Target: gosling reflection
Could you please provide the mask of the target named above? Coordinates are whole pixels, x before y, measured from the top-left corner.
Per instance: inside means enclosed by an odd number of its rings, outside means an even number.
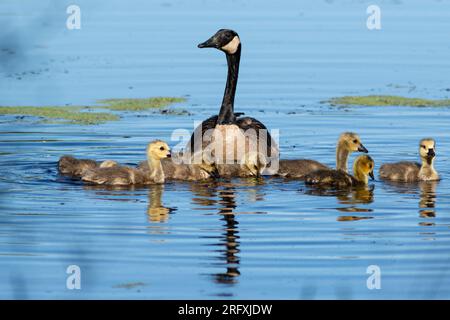
[[[237,282],[237,278],[240,274],[238,267],[240,262],[240,259],[238,255],[240,251],[239,248],[238,222],[235,218],[234,210],[237,206],[236,201],[236,196],[234,187],[227,186],[218,191],[220,209],[219,210],[219,214],[223,217],[219,220],[224,221],[223,227],[223,231],[220,242],[216,245],[224,246],[224,249],[216,250],[221,253],[220,259],[226,262],[227,270],[223,273],[214,274],[215,282],[225,284],[233,284]]]
[[[432,218],[436,217],[435,207],[436,203],[436,193],[437,181],[423,181],[419,183],[420,192],[419,211],[419,216],[423,218]]]
[[[317,187],[311,187],[306,190],[305,194],[317,196],[334,197],[338,200],[338,202],[344,206],[335,208],[338,212],[353,213],[369,213],[373,211],[371,208],[363,207],[365,205],[372,203],[374,200],[374,185],[369,186],[366,185],[350,188],[333,189]],[[347,215],[338,216],[337,221],[355,221],[368,219],[372,219],[372,216],[362,215]]]
[[[435,208],[436,204],[436,189],[439,181],[422,181],[417,183],[410,183],[390,182],[386,184],[393,190],[398,193],[405,194],[419,194],[419,218],[436,218],[436,212]],[[427,221],[423,221],[418,224],[424,226],[431,226],[436,225],[432,222]]]
[[[148,196],[148,203],[147,214],[149,222],[165,222],[168,220],[169,216],[172,212],[176,211],[176,208],[165,207],[162,202],[162,197],[164,189],[164,185],[154,185],[149,189]]]

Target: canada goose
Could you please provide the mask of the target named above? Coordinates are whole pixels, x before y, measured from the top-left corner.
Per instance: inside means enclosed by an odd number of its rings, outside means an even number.
[[[349,155],[354,152],[361,152],[368,153],[368,150],[364,147],[358,134],[351,132],[344,132],[339,137],[336,148],[336,170],[341,170],[344,172],[348,172],[347,165]],[[306,159],[294,159],[292,160],[280,160],[278,175],[291,178],[303,179],[308,174],[317,170],[331,170],[329,167],[317,161]]]
[[[374,162],[372,158],[368,155],[361,155],[355,159],[353,166],[353,176],[347,173],[342,170],[319,170],[306,175],[305,180],[306,184],[322,185],[338,187],[347,187],[361,185],[368,185],[368,176],[374,179],[373,171],[374,169]]]
[[[380,168],[379,175],[381,179],[385,180],[405,182],[426,181],[432,181],[439,180],[439,176],[434,167],[434,162],[436,154],[435,151],[435,141],[430,138],[425,138],[420,141],[419,148],[419,153],[422,163],[408,162],[404,161],[395,163],[383,164]]]
[[[100,163],[96,161],[88,159],[77,159],[71,156],[65,156],[61,157],[58,162],[58,169],[60,173],[75,178],[80,178],[84,171],[91,169],[104,168],[114,167],[118,165],[117,162],[111,160],[107,160]]]
[[[160,160],[171,156],[170,149],[166,143],[160,140],[156,140],[148,144],[147,151],[147,159],[149,170],[147,171],[140,170],[139,168],[134,168],[123,166],[116,166],[108,168],[99,168],[89,169],[83,172],[81,178],[83,181],[95,184],[108,185],[134,185],[157,184],[164,183],[165,177]]]
[[[227,29],[221,29],[208,40],[198,45],[199,48],[215,48],[224,52],[226,56],[228,67],[228,75],[222,103],[219,114],[211,117],[202,122],[195,130],[187,146],[192,162],[200,164],[208,173],[220,174],[219,167],[237,163],[242,164],[242,170],[252,172],[256,170],[257,174],[261,173],[267,166],[261,167],[262,163],[269,163],[268,157],[273,158],[278,156],[278,148],[264,124],[252,117],[240,117],[243,113],[234,113],[234,101],[237,85],[241,52],[241,40],[235,31]],[[256,152],[258,158],[245,156],[250,152]]]

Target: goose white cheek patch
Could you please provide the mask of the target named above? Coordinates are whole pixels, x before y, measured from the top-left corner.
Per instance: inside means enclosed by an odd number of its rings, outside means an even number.
[[[235,36],[229,43],[221,48],[221,49],[229,54],[233,54],[236,53],[237,50],[240,43],[240,40],[238,36]]]

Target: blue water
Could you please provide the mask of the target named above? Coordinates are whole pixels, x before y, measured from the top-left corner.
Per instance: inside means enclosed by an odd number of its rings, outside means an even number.
[[[0,3],[0,105],[81,105],[95,103],[97,99],[160,96],[187,96],[187,102],[176,106],[189,110],[193,115],[173,116],[122,112],[120,121],[93,126],[50,124],[31,117],[0,116],[0,298],[38,298],[89,299],[93,298],[184,299],[248,298],[297,299],[409,298],[414,299],[450,298],[450,173],[449,108],[337,108],[321,102],[337,95],[396,94],[414,97],[449,98],[449,61],[450,1],[379,1],[382,12],[382,30],[370,31],[366,28],[366,9],[370,1],[182,1],[76,1],[82,12],[82,30],[66,30],[66,8],[72,1],[21,1],[5,0]],[[131,164],[143,160],[146,142],[158,137],[170,141],[173,129],[193,129],[193,123],[217,112],[226,76],[226,63],[222,53],[212,50],[197,50],[196,46],[222,27],[238,30],[244,45],[235,109],[256,117],[272,129],[280,129],[280,147],[283,158],[312,158],[334,166],[334,144],[341,131],[357,131],[376,163],[417,159],[418,140],[429,135],[437,140],[436,168],[444,179],[437,184],[401,186],[375,181],[367,192],[317,192],[300,182],[278,179],[218,181],[214,183],[173,183],[145,188],[114,190],[90,188],[57,175],[56,161],[63,153],[95,159],[112,159]],[[67,266],[78,265],[81,269],[81,290],[66,289]],[[381,268],[381,289],[369,290],[366,284],[370,264]]]

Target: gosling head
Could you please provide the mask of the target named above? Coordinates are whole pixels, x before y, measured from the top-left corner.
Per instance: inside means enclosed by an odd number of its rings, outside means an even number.
[[[434,139],[429,138],[425,138],[420,141],[419,148],[419,152],[421,159],[426,161],[427,163],[431,165],[436,155],[435,150],[436,143],[435,143]]]
[[[354,175],[357,180],[365,183],[366,185],[368,182],[369,175],[371,179],[374,180],[374,172],[373,174],[374,166],[374,160],[368,155],[362,155],[358,157],[355,160],[353,167]]]
[[[198,45],[199,48],[215,48],[220,50],[224,52],[229,55],[235,54],[239,49],[241,47],[241,43],[238,35],[235,31],[228,29],[221,29],[215,33],[213,36],[204,42]]]
[[[368,153],[368,151],[361,142],[361,140],[358,134],[351,132],[345,132],[341,134],[339,138],[338,145],[342,145],[347,151],[352,152],[361,152]]]
[[[147,155],[148,159],[160,160],[166,158],[171,157],[171,154],[170,149],[166,142],[160,140],[157,140],[150,142],[147,148]]]

